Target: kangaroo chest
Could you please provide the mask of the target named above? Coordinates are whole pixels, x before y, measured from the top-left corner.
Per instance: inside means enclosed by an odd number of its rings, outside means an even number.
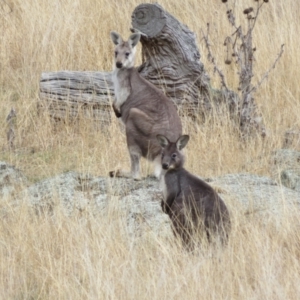
[[[168,195],[168,191],[165,179],[165,176],[161,176],[160,183],[160,190],[162,191],[164,200],[166,200]]]
[[[172,172],[166,172],[166,173],[161,179],[161,188],[163,192],[163,196],[165,200],[171,195],[172,197],[176,198],[181,192],[181,187],[180,180],[177,175],[179,175]]]
[[[113,72],[112,79],[114,87],[115,98],[114,103],[115,108],[116,108],[120,111],[122,104],[126,101],[129,96],[131,92],[130,78],[130,74],[128,70],[126,69],[117,69]]]

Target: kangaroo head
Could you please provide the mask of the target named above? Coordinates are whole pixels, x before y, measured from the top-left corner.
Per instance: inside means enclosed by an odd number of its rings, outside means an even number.
[[[116,32],[112,31],[110,34],[112,40],[115,45],[115,52],[114,57],[115,59],[114,68],[120,69],[123,68],[132,68],[134,65],[135,56],[136,50],[136,46],[140,39],[140,33],[135,33],[131,35],[130,36],[128,40],[129,41],[123,41],[122,37]]]
[[[184,161],[184,156],[181,151],[187,144],[189,140],[189,136],[187,135],[183,135],[178,138],[176,142],[171,142],[163,135],[156,135],[157,139],[162,148],[162,168],[166,170],[175,169],[177,169],[183,167]]]

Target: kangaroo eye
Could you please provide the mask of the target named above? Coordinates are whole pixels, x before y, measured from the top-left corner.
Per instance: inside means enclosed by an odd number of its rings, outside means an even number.
[[[128,58],[130,54],[131,53],[127,52],[125,54],[126,58]]]
[[[118,53],[119,52],[115,51],[115,57],[117,57]]]
[[[177,156],[176,152],[175,154],[174,152],[171,157],[173,158],[171,159],[175,159]]]

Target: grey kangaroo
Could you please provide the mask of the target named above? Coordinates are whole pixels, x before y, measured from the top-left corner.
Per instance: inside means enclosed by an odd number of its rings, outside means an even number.
[[[113,80],[115,95],[115,99],[113,102],[113,107],[116,117],[120,118],[125,126],[127,145],[131,161],[131,172],[121,170],[111,171],[109,176],[124,177],[131,177],[137,180],[141,179],[140,172],[140,158],[143,157],[155,163],[154,175],[159,179],[161,172],[160,156],[161,148],[156,138],[156,134],[162,134],[172,140],[177,139],[182,133],[182,125],[175,106],[172,101],[163,94],[164,93],[142,77],[140,75],[134,65],[136,46],[140,39],[140,33],[131,34],[128,41],[123,41],[122,37],[116,32],[111,32],[111,38],[115,45],[115,54],[113,76]]]
[[[174,234],[182,239],[183,245],[188,248],[194,247],[192,241],[196,233],[204,232],[209,242],[211,242],[213,237],[218,237],[223,244],[226,244],[231,225],[228,209],[223,201],[212,187],[199,178],[193,175],[184,169],[184,157],[181,151],[189,141],[189,135],[181,135],[176,142],[171,142],[165,135],[157,135],[157,139],[162,147],[161,161],[164,171],[164,175],[161,179],[163,186],[163,194],[164,198],[161,204],[163,211],[168,214],[172,222]]]

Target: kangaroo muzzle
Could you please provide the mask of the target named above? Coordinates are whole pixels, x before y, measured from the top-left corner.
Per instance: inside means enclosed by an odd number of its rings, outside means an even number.
[[[162,163],[162,167],[164,170],[168,170],[169,166],[169,164],[167,163]]]
[[[123,64],[120,62],[116,62],[116,67],[118,68],[122,68]]]

